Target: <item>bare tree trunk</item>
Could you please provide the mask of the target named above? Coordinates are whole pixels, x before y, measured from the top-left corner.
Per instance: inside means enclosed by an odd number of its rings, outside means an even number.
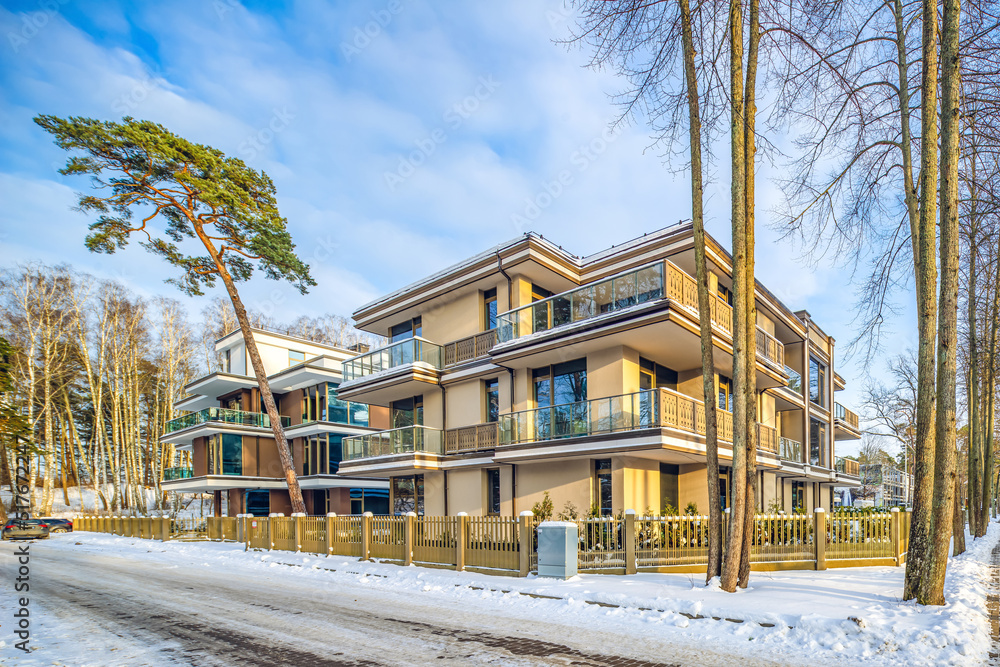
[[[269,417],[278,453],[285,475],[291,501],[293,513],[305,513],[306,509],[292,459],[290,450],[260,356],[246,311],[237,291],[232,277],[197,220],[192,220],[195,230],[210,253],[230,297],[244,338],[246,349],[258,383],[262,402]]]
[[[743,287],[746,291],[745,310],[743,316],[746,322],[746,370],[743,386],[735,390],[744,392],[746,404],[745,422],[746,436],[745,444],[746,450],[746,506],[738,585],[742,588],[747,588],[750,572],[750,557],[755,526],[757,487],[756,462],[757,447],[756,348],[755,248],[755,147],[756,83],[760,33],[759,18],[759,0],[750,0],[746,79],[743,117],[745,128],[744,135],[745,185],[744,192],[745,258],[745,277]]]
[[[729,527],[721,580],[722,590],[734,593],[738,584],[745,525],[747,470],[747,431],[746,374],[755,372],[749,362],[752,353],[746,349],[747,336],[746,329],[747,290],[745,285],[747,253],[746,220],[745,129],[743,91],[743,21],[741,0],[729,0],[731,140],[731,187],[734,315],[733,320],[734,408],[733,414],[732,475]]]
[[[956,492],[953,497],[952,529],[953,551],[953,555],[958,555],[965,552],[966,548],[965,535],[965,523],[962,516],[962,505],[960,501],[960,494]]]
[[[925,575],[921,582],[917,598],[919,603],[941,605],[945,603],[943,592],[951,534],[948,529],[954,510],[956,432],[955,431],[957,354],[958,342],[957,315],[959,267],[959,218],[958,183],[959,135],[959,30],[960,0],[945,0],[942,23],[941,54],[941,141],[940,288],[937,347],[937,388],[935,434],[936,441],[931,526],[931,546]]]
[[[923,5],[921,112],[922,133],[921,138],[920,213],[918,236],[918,252],[915,259],[918,325],[918,390],[914,477],[914,498],[903,594],[905,600],[916,598],[931,558],[931,512],[935,458],[933,426],[935,406],[935,336],[937,309],[935,290],[937,282],[936,251],[937,177],[937,85],[938,81],[937,48],[937,0],[924,0]]]
[[[681,16],[685,75],[689,116],[689,139],[691,155],[692,196],[692,218],[700,323],[702,377],[705,417],[707,476],[709,507],[709,539],[706,583],[722,573],[722,513],[720,503],[717,421],[717,401],[714,376],[714,347],[712,331],[712,301],[715,297],[710,292],[706,254],[703,209],[703,177],[699,97],[689,0],[679,0]]]

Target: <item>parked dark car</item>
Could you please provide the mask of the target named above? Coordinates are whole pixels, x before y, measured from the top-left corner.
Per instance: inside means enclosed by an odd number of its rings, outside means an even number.
[[[39,519],[48,525],[51,533],[58,533],[73,532],[73,524],[71,519],[66,519],[46,517],[43,517]]]
[[[38,519],[16,519],[8,521],[2,531],[2,539],[34,539],[38,538],[45,539],[49,537],[50,531],[48,524],[42,520]]]

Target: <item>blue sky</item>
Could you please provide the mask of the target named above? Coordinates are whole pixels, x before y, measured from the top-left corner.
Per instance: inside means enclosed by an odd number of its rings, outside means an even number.
[[[186,138],[215,147],[269,173],[276,183],[280,208],[319,285],[307,296],[259,276],[243,288],[247,303],[284,319],[316,312],[348,314],[362,303],[527,230],[534,230],[576,254],[587,254],[690,217],[689,184],[684,174],[667,168],[642,125],[626,126],[608,140],[608,126],[618,113],[607,97],[623,85],[609,73],[585,69],[586,54],[553,42],[566,36],[573,18],[558,1],[516,0],[499,3],[380,1],[362,3],[206,1],[147,3],[29,0],[0,6],[0,199],[0,265],[29,260],[69,263],[100,276],[121,278],[139,293],[183,297],[163,281],[174,273],[135,245],[113,256],[89,254],[83,247],[87,217],[70,209],[87,182],[55,173],[66,157],[30,119],[40,113],[117,119],[125,115],[157,121]],[[843,268],[801,264],[799,248],[776,240],[765,213],[780,203],[780,193],[768,180],[781,169],[763,164],[758,180],[758,277],[792,309],[805,308],[844,348],[850,339],[854,291]],[[722,162],[708,174],[708,231],[728,247],[728,178],[723,151]],[[888,349],[894,353],[914,344],[910,298],[903,296],[904,313]],[[837,397],[849,407],[859,399],[863,370],[848,362],[838,367],[851,386]],[[566,169],[573,181],[536,209],[530,205]],[[202,304],[189,299],[193,313]]]

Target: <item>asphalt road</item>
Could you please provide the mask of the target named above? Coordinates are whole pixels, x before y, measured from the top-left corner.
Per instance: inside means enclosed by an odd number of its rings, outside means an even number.
[[[388,665],[580,665],[626,667],[658,667],[662,665],[741,665],[772,664],[671,645],[657,639],[651,627],[648,637],[625,637],[595,628],[583,628],[559,622],[518,621],[515,606],[498,615],[466,608],[461,600],[439,595],[389,591],[360,584],[319,584],[314,580],[220,571],[200,565],[145,561],[138,555],[52,548],[44,540],[31,545],[31,598],[33,620],[44,628],[46,623],[74,636],[44,640],[33,656],[41,664],[72,665],[245,665],[249,666]],[[9,584],[15,575],[14,543],[0,542],[0,566],[5,608],[10,609]],[[8,642],[0,663],[18,664]],[[73,541],[72,534],[50,540]]]

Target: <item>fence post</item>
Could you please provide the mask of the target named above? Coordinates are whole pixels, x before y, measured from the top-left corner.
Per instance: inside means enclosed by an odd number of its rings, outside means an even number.
[[[626,509],[624,519],[624,528],[625,570],[626,575],[637,574],[637,569],[636,539],[635,526],[635,516],[636,514],[634,509]]]
[[[168,516],[161,519],[160,528],[160,540],[166,542],[164,541],[169,541],[171,533],[172,518]]]
[[[892,550],[894,561],[897,566],[901,565],[902,552],[901,543],[901,520],[899,508],[894,507],[890,509],[890,533],[892,545]]]
[[[518,521],[519,566],[519,577],[527,577],[530,572],[530,557],[533,550],[533,538],[531,532],[530,520],[534,515],[531,510],[521,511]]]
[[[373,516],[372,512],[364,512],[362,516],[362,533],[361,538],[362,542],[361,555],[361,560],[365,561],[370,560],[370,550],[372,538],[372,530]]]
[[[823,570],[827,569],[826,558],[826,514],[824,508],[816,508],[814,512],[814,539],[816,566],[816,570]]]
[[[416,516],[415,512],[407,512],[404,518],[404,566],[408,566],[412,565],[413,559],[413,545]]]
[[[295,552],[301,552],[302,530],[302,519],[307,515],[304,513],[292,513],[291,516],[294,521],[294,530],[293,534],[295,546]]]
[[[337,517],[336,513],[331,512],[326,514],[326,544],[325,542],[326,550],[326,555],[328,556],[332,555],[333,547],[333,539],[334,525],[333,518]]]
[[[468,532],[468,514],[461,511],[458,515],[457,530],[456,553],[456,571],[464,571],[465,567],[466,557],[465,551]]]

